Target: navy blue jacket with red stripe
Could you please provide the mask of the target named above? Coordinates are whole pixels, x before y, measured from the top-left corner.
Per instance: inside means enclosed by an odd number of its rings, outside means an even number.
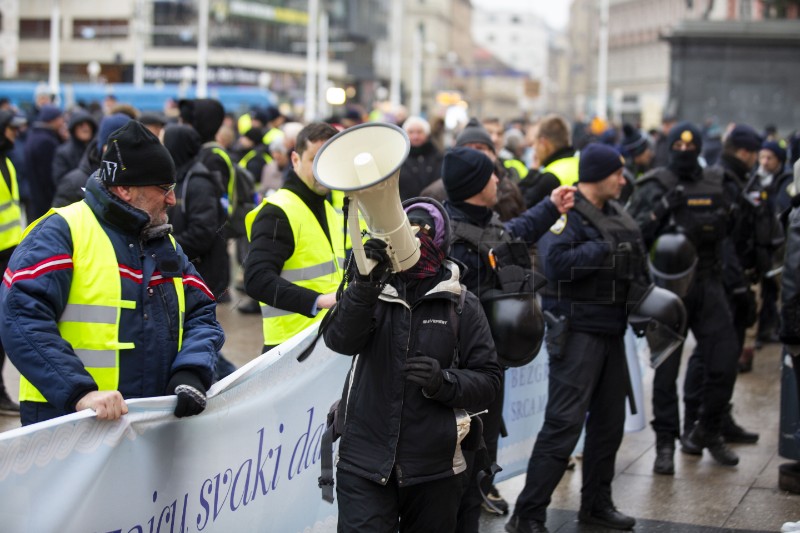
[[[134,342],[135,348],[120,351],[120,380],[118,389],[125,399],[165,395],[169,379],[177,370],[192,370],[208,388],[211,384],[216,355],[223,345],[225,335],[216,319],[216,304],[210,291],[179,246],[175,249],[166,233],[143,242],[143,231],[149,220],[148,214],[118,199],[96,180],[90,178],[86,188],[86,201],[109,237],[116,253],[121,281],[122,299],[136,301],[136,309],[122,309],[120,323],[120,342]],[[49,406],[40,410],[42,420],[73,412],[79,398],[98,387],[70,346],[59,334],[57,322],[67,303],[73,273],[71,232],[65,219],[58,215],[52,215],[34,227],[12,255],[0,292],[0,332],[5,350],[16,367],[47,399]],[[185,296],[185,316],[182,349],[178,351],[177,297],[173,281],[174,276],[182,276]]]

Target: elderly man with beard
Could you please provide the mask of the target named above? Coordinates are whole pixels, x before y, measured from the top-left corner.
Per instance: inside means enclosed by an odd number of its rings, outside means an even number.
[[[132,120],[111,135],[98,172],[87,183],[85,200],[63,208],[53,209],[31,226],[12,256],[3,278],[0,331],[8,356],[21,373],[20,394],[21,424],[27,425],[85,409],[95,410],[98,419],[118,419],[128,411],[125,399],[177,394],[176,417],[199,414],[205,408],[207,388],[211,385],[216,358],[225,337],[216,319],[213,295],[172,236],[166,210],[175,203],[175,166],[167,150],[141,123]]]

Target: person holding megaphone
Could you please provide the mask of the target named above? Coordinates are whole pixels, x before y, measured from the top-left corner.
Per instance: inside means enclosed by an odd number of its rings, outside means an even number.
[[[385,240],[372,238],[363,244],[363,252],[374,265],[364,274],[358,267],[347,273],[351,279],[324,331],[324,341],[331,350],[354,357],[336,417],[341,438],[338,454],[336,482],[339,533],[360,532],[426,531],[455,532],[460,497],[466,480],[466,463],[463,452],[475,438],[480,439],[480,429],[470,429],[472,415],[488,407],[501,387],[501,371],[490,329],[478,298],[460,283],[461,271],[456,263],[446,258],[450,247],[450,225],[448,215],[439,203],[426,197],[405,201],[405,211],[419,244],[419,258],[410,266],[396,271]]]
[[[327,199],[330,189],[317,181],[312,170],[314,159],[321,146],[338,132],[328,124],[318,122],[307,125],[298,133],[295,150],[291,156],[292,168],[283,187],[267,198],[245,217],[245,223],[250,249],[244,264],[244,280],[246,293],[260,303],[263,321],[264,352],[284,342],[314,323],[319,322],[336,301],[336,291],[343,277],[343,267],[346,253],[344,240],[341,236],[342,218]]]

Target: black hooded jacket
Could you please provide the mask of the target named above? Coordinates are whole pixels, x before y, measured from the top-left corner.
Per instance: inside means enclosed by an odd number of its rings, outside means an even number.
[[[97,123],[92,116],[85,112],[80,111],[73,114],[68,124],[70,135],[70,139],[56,149],[53,164],[53,179],[55,180],[57,189],[61,178],[71,171],[78,167],[88,145],[92,143],[98,129]],[[88,123],[92,129],[92,138],[87,142],[80,141],[75,136],[75,130],[81,123]]]
[[[459,269],[453,262],[445,261],[435,277],[405,282],[396,275],[382,291],[379,285],[357,281],[346,290],[324,334],[326,345],[341,354],[353,356],[353,362],[347,380],[339,413],[342,436],[338,454],[338,468],[383,485],[388,484],[391,474],[395,475],[399,486],[404,487],[457,475],[466,468],[457,435],[457,416],[463,409],[473,412],[486,408],[493,400],[500,387],[501,368],[498,364],[489,326],[477,297],[467,291],[457,331],[452,323],[452,310],[464,288],[459,281]],[[406,380],[403,369],[407,358],[421,355],[435,358],[443,371],[443,384],[432,396],[425,395],[419,385]],[[459,352],[458,364],[452,366],[456,344]],[[413,294],[424,294],[415,300]]]
[[[86,148],[81,159],[76,168],[70,171],[60,178],[56,185],[56,190],[53,201],[53,207],[62,207],[84,199],[84,188],[88,179],[93,173],[99,169],[102,155],[99,151],[95,142],[90,142]]]
[[[198,159],[201,144],[199,135],[193,128],[183,125],[171,125],[166,128],[164,134],[164,143],[171,155],[176,166],[176,205],[169,208],[168,213],[170,222],[173,226],[173,235],[216,297],[218,297],[227,289],[229,281],[229,268],[226,250],[226,240],[222,231],[227,216],[220,200],[224,190],[219,180]]]

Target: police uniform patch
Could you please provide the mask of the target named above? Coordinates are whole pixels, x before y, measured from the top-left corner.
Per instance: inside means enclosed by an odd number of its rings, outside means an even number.
[[[562,214],[560,218],[551,226],[550,231],[557,235],[561,234],[566,227],[567,223],[567,214]]]

